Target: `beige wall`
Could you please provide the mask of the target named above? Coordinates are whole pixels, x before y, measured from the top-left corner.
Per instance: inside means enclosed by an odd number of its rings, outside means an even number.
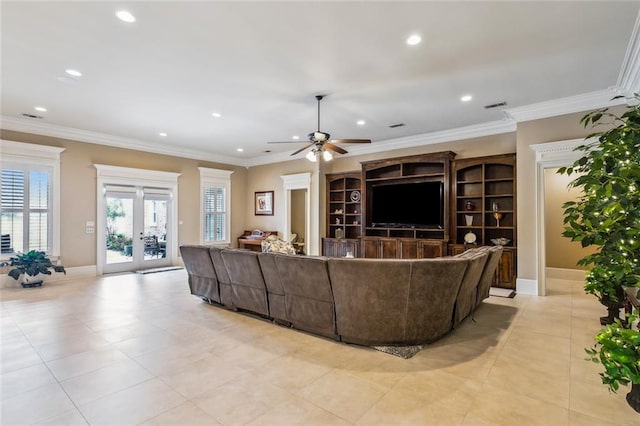
[[[247,177],[244,196],[248,207],[245,211],[245,221],[249,229],[259,229],[267,231],[278,231],[280,237],[284,235],[283,223],[284,219],[283,212],[285,204],[285,192],[283,188],[283,180],[280,176],[303,173],[312,173],[317,179],[318,173],[318,163],[313,163],[303,158],[284,162],[251,167],[247,171]],[[274,191],[274,216],[259,216],[255,215],[254,204],[254,193],[261,191]]]
[[[306,211],[305,200],[307,191],[302,189],[291,191],[291,232],[295,233],[306,242],[307,237],[306,234],[305,218]]]
[[[96,221],[97,192],[96,171],[92,164],[100,164],[181,173],[178,182],[178,221],[182,222],[178,230],[178,244],[195,244],[200,241],[199,230],[199,167],[216,168],[235,171],[231,176],[232,195],[232,212],[244,212],[247,208],[247,200],[245,196],[246,178],[247,173],[245,168],[124,149],[94,144],[3,130],[0,137],[5,140],[37,144],[66,148],[61,155],[61,256],[63,264],[67,267],[96,265],[96,234],[85,234],[85,221]],[[233,244],[245,227],[245,214],[239,214],[231,217],[231,238]]]
[[[583,249],[580,243],[574,242],[562,235],[564,228],[563,220],[564,214],[563,204],[568,201],[575,200],[581,195],[582,191],[577,188],[569,188],[569,183],[575,179],[575,175],[571,176],[557,174],[558,168],[544,169],[545,201],[544,221],[545,225],[545,244],[546,248],[545,259],[547,267],[569,269],[586,269],[576,264],[579,259],[593,252],[594,248]]]
[[[518,212],[517,216],[518,230],[518,279],[537,280],[537,263],[536,226],[536,165],[535,152],[529,145],[584,138],[594,130],[587,128],[586,130],[580,122],[585,112],[578,113],[519,123],[516,131],[517,149],[517,200]],[[610,109],[614,114],[623,110],[623,106]],[[603,127],[598,130],[605,130]]]

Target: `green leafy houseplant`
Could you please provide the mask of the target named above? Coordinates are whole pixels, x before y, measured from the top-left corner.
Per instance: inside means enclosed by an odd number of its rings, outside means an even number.
[[[602,364],[606,370],[600,374],[603,384],[608,385],[611,391],[616,392],[620,385],[632,384],[632,388],[626,398],[631,407],[640,413],[640,331],[624,325],[633,323],[638,319],[638,313],[636,309],[628,318],[625,324],[618,319],[601,330],[595,337],[596,342],[593,348],[585,349],[591,361]]]
[[[585,291],[598,297],[601,302],[609,308],[609,316],[601,318],[602,325],[611,323],[618,315],[624,287],[640,286],[640,267],[638,256],[640,245],[640,107],[638,103],[640,97],[636,94],[624,113],[617,115],[604,108],[586,114],[580,122],[585,126],[606,126],[608,130],[588,135],[584,144],[576,148],[583,154],[572,166],[559,168],[558,173],[577,176],[569,185],[584,190],[578,201],[570,201],[563,204],[565,229],[563,235],[574,241],[580,242],[583,247],[596,246],[597,251],[580,259],[577,264],[590,268],[585,284]]]
[[[66,276],[66,269],[61,265],[53,265],[46,253],[42,251],[32,250],[26,253],[19,253],[14,257],[10,258],[9,266],[14,267],[8,273],[8,275],[16,280],[19,280],[21,276],[26,275],[33,278],[41,274],[48,275],[52,274],[51,270],[58,272],[63,272]],[[42,281],[37,281],[32,284],[41,284]]]

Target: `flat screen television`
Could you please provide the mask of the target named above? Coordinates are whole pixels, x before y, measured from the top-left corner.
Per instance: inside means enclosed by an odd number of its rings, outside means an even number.
[[[440,228],[444,227],[444,193],[443,182],[413,182],[373,185],[371,189],[371,212],[372,226],[391,227],[409,227]]]

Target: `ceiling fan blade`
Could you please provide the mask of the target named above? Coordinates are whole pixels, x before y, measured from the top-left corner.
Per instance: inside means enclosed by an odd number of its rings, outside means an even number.
[[[329,142],[334,143],[371,143],[371,140],[367,139],[333,139]]]
[[[302,148],[297,150],[290,155],[293,156],[309,148],[310,147],[315,146],[313,145],[315,144],[311,143]]]
[[[349,152],[342,148],[332,144],[333,143],[328,142],[324,144],[324,147],[332,151],[336,152],[340,154],[347,154],[345,153]]]

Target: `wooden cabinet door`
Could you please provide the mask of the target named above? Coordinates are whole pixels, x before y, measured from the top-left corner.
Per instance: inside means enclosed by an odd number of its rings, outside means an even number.
[[[363,257],[368,258],[378,258],[380,257],[378,252],[379,244],[378,245],[379,239],[372,239],[366,238],[362,240]]]
[[[332,239],[324,238],[322,240],[322,255],[328,257],[335,257],[335,245]]]
[[[323,256],[328,257],[345,257],[347,254],[347,252],[351,252],[354,257],[360,257],[360,240],[354,239],[341,239],[323,238]]]
[[[494,278],[494,286],[503,288],[516,289],[515,280],[515,250],[511,249],[504,249],[496,271],[496,274]]]
[[[440,241],[419,241],[420,249],[420,256],[418,257],[425,258],[435,258],[445,256],[446,252],[445,251],[445,247],[446,247],[444,243]]]
[[[398,240],[394,239],[380,239],[380,250],[381,258],[387,258],[394,259],[398,258]]]
[[[466,250],[465,249],[464,245],[456,244],[451,244],[453,245],[449,245],[449,254],[450,256],[454,256],[462,253]]]
[[[399,252],[399,257],[402,259],[417,259],[419,256],[418,251],[419,253],[419,245],[418,240],[398,240]]]
[[[360,242],[359,240],[355,240],[349,239],[350,240],[345,240],[343,243],[342,256],[346,256],[348,252],[351,252],[354,257],[359,258],[360,256]]]

